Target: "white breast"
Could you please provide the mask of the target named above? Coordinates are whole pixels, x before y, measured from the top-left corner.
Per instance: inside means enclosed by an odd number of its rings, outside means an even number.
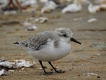
[[[51,42],[48,42],[46,46],[44,46],[41,50],[37,51],[31,51],[27,50],[29,51],[27,52],[35,58],[39,60],[46,61],[54,61],[62,58],[69,54],[71,48],[71,44],[64,42],[60,41],[60,45],[56,48],[54,47],[53,42],[54,41],[49,41]]]

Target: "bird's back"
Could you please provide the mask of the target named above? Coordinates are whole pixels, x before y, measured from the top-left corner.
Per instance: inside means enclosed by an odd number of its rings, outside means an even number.
[[[49,39],[52,40],[54,40],[54,42],[59,40],[59,37],[56,31],[44,31],[46,32],[41,32],[36,34],[32,37],[28,39],[25,41],[28,45],[28,47],[34,50],[36,50],[40,49],[41,46],[46,44]]]

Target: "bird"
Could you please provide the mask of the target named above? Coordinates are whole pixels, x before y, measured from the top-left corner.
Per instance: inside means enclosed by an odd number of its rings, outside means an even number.
[[[100,11],[106,11],[106,4],[102,4],[104,3],[100,4]]]
[[[58,5],[52,0],[48,0],[45,4],[43,8],[41,10],[42,15],[44,13],[49,13],[53,11],[53,10],[57,8]]]
[[[91,2],[88,0],[74,0],[72,4],[70,4],[64,8],[63,7],[62,13],[73,13],[80,12],[82,9],[82,4],[89,4]]]
[[[103,0],[105,1],[100,3],[102,4],[94,5],[90,2],[88,8],[89,13],[96,13],[102,11],[106,11],[106,7],[105,0]]]
[[[44,74],[51,74],[54,72],[47,72],[44,67],[42,63],[42,61],[44,62],[48,62],[53,69],[56,73],[63,73],[66,71],[58,70],[56,69],[51,62],[54,61],[58,60],[64,57],[70,53],[71,46],[70,42],[72,41],[77,43],[80,44],[82,44],[71,36],[73,36],[73,35],[72,31],[68,28],[58,28],[58,29],[51,31],[53,30],[49,31],[45,31],[37,33],[33,36],[30,38],[26,40],[20,41],[14,43],[12,43],[17,45],[20,46],[27,51],[29,55],[33,56],[34,58],[38,60],[44,72]]]
[[[106,11],[106,4],[97,5],[93,6],[91,3],[88,8],[88,11],[91,13],[96,13],[102,11]]]
[[[72,13],[78,12],[82,10],[82,6],[79,4],[74,3],[72,4],[71,4],[66,7],[62,10],[62,13],[69,13],[67,12]]]
[[[90,13],[95,13],[99,11],[100,11],[100,5],[93,5],[91,2],[88,7],[89,14]]]

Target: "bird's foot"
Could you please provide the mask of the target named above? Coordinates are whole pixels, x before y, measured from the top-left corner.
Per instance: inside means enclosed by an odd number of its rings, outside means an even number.
[[[52,75],[54,73],[52,72],[45,72],[44,75]]]

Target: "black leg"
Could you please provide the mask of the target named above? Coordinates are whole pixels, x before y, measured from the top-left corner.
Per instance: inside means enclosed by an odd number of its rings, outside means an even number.
[[[46,71],[43,65],[41,60],[39,60],[39,62],[41,66],[44,71],[45,74],[52,74],[54,72],[46,72]]]
[[[55,71],[55,72],[60,73],[64,73],[65,71],[60,70],[56,70],[56,68],[50,63],[52,62],[48,62],[52,67]]]

